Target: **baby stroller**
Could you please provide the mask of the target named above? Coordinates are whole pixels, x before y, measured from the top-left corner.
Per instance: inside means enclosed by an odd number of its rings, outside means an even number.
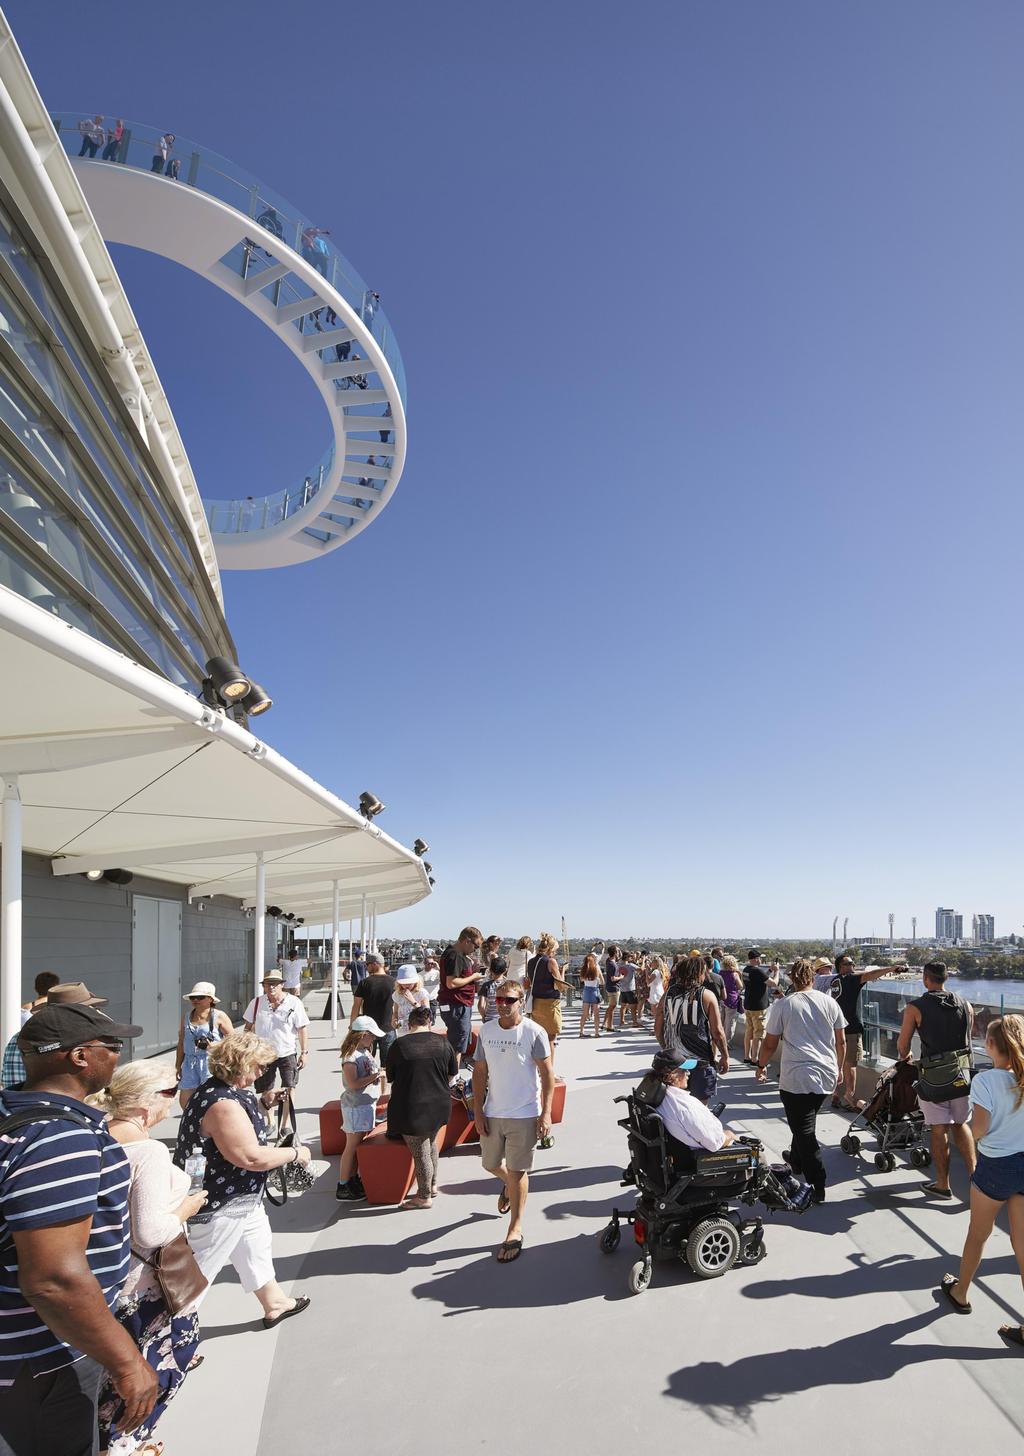
[[[878,1171],[892,1172],[898,1164],[893,1151],[909,1151],[911,1164],[918,1168],[926,1168],[931,1162],[931,1153],[922,1140],[925,1126],[916,1091],[917,1071],[911,1062],[900,1061],[880,1077],[874,1094],[869,1103],[851,1124],[851,1129],[840,1141],[841,1151],[854,1156],[861,1151],[861,1139],[854,1130],[860,1124],[878,1138],[879,1148],[873,1158]]]
[[[731,1202],[804,1212],[812,1194],[785,1166],[769,1167],[760,1161],[761,1143],[753,1137],[743,1137],[716,1152],[685,1149],[669,1137],[655,1106],[661,1084],[648,1076],[629,1096],[614,1099],[627,1104],[627,1116],[618,1123],[627,1131],[630,1159],[621,1183],[635,1186],[639,1196],[631,1212],[612,1211],[611,1220],[599,1236],[599,1248],[609,1255],[619,1246],[622,1220],[631,1225],[641,1257],[630,1269],[628,1282],[631,1292],[641,1294],[651,1283],[653,1259],[681,1259],[702,1279],[719,1278],[737,1263],[754,1266],[766,1256],[762,1218],[744,1219]]]

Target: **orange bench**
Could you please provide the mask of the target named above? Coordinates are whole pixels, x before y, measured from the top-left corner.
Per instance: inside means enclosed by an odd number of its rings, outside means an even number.
[[[336,1098],[324,1103],[319,1111],[320,1144],[321,1154],[325,1156],[340,1155],[344,1149],[346,1136],[343,1130],[340,1100]],[[384,1093],[377,1102],[376,1115],[381,1117],[386,1111],[390,1094]]]
[[[358,1171],[366,1193],[368,1203],[376,1205],[402,1203],[415,1182],[415,1170],[412,1156],[404,1141],[386,1139],[386,1124],[381,1124],[360,1143],[357,1154]],[[443,1141],[447,1128],[442,1128],[438,1137]]]
[[[474,1121],[469,1116],[465,1105],[461,1100],[453,1099],[451,1113],[440,1149],[442,1153],[448,1151],[452,1148],[479,1141],[479,1134]],[[557,1078],[552,1100],[552,1123],[562,1123],[564,1116],[566,1093],[566,1084],[564,1078]]]

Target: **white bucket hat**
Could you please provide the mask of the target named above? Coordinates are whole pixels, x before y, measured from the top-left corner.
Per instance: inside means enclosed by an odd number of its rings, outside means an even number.
[[[396,980],[399,985],[410,985],[421,979],[417,967],[411,964],[404,964],[397,969]]]
[[[195,983],[191,991],[185,995],[182,999],[186,1001],[194,997],[209,997],[215,1005],[219,1005],[220,1001],[216,994],[216,989],[214,983],[206,981],[200,981]]]

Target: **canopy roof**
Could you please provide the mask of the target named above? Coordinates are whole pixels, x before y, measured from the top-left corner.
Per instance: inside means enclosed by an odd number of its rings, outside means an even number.
[[[0,678],[7,687],[0,723],[0,776],[18,779],[23,808],[24,849],[50,856],[56,876],[118,868],[187,886],[193,895],[226,894],[252,903],[256,892],[256,853],[264,852],[267,901],[293,913],[329,916],[335,879],[340,883],[342,918],[356,916],[364,893],[380,913],[416,903],[431,892],[421,860],[256,737],[169,682],[7,590],[0,587]]]

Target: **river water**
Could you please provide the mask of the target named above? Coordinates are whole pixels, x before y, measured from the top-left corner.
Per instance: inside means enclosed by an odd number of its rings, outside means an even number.
[[[1001,999],[1007,1010],[1013,1009],[1024,1012],[1024,980],[1003,980],[950,976],[946,983],[947,988],[975,1004],[985,1004],[999,1008]],[[881,980],[867,985],[866,989],[902,996],[909,999],[924,993],[923,981],[906,979],[897,981]]]

